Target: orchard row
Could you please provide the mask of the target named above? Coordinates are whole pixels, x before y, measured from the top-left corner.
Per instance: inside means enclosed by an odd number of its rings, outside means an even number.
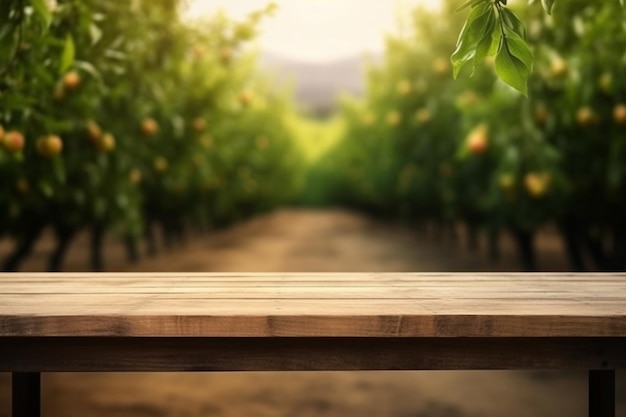
[[[247,20],[235,23],[221,14],[195,25],[179,19],[179,3],[173,0],[100,1],[90,0],[42,1],[7,0],[7,7],[2,7],[0,39],[0,147],[0,233],[18,241],[15,251],[4,261],[3,270],[16,270],[44,229],[53,228],[58,243],[49,263],[49,270],[59,270],[67,247],[79,231],[91,230],[93,269],[103,269],[102,240],[106,233],[114,233],[126,240],[131,258],[137,257],[137,248],[143,236],[149,236],[158,224],[168,240],[177,238],[190,224],[195,229],[216,227],[270,208],[290,197],[299,160],[285,119],[292,107],[287,97],[277,93],[257,74],[254,59],[244,46],[254,37],[258,21],[272,12],[271,8],[250,14]]]
[[[581,0],[565,1],[551,17],[545,14],[538,5],[518,10],[527,24],[528,33],[524,32],[534,51],[534,72],[530,79],[528,100],[497,79],[493,61],[477,64],[471,76],[471,65],[454,80],[447,55],[453,50],[464,14],[455,12],[451,1],[442,12],[415,11],[411,31],[388,39],[385,61],[369,71],[366,98],[345,103],[343,111],[347,124],[345,137],[317,168],[318,180],[334,183],[329,198],[382,215],[401,216],[413,222],[447,225],[466,224],[471,233],[485,232],[494,243],[501,232],[510,232],[515,237],[525,269],[536,269],[533,240],[539,229],[549,226],[559,230],[574,269],[624,270],[626,261],[626,91],[623,74],[626,67],[626,32],[623,27],[624,11],[617,2],[592,3]]]

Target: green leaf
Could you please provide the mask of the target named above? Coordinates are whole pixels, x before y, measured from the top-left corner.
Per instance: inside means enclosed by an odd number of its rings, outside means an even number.
[[[484,38],[479,42],[475,50],[475,54],[472,74],[473,74],[478,64],[488,56],[492,56],[496,53],[500,40],[501,33],[498,29],[496,16],[492,12],[492,17],[489,21],[486,29]]]
[[[4,39],[8,35],[13,35],[16,28],[7,21],[5,22],[0,22],[0,40]]]
[[[456,79],[459,72],[464,65],[474,59],[476,55],[476,49],[481,41],[487,36],[491,36],[492,28],[489,27],[489,22],[496,17],[494,10],[488,2],[475,7],[469,15],[458,39],[456,49],[452,55],[451,60],[453,67],[453,74]]]
[[[13,158],[15,161],[20,163],[24,161],[24,154],[21,150],[13,155]]]
[[[39,191],[40,190],[41,191],[43,195],[49,198],[53,196],[54,194],[54,189],[50,182],[44,179],[43,179],[38,182]]]
[[[92,23],[89,30],[90,32],[91,40],[91,44],[94,45],[98,43],[101,39],[103,35],[102,31],[96,24]]]
[[[36,14],[40,17],[44,24],[46,31],[50,27],[53,18],[52,13],[48,5],[45,0],[29,0]]]
[[[74,62],[74,67],[81,69],[95,78],[99,80],[102,78],[100,73],[96,67],[92,64],[88,62],[84,61],[78,61],[78,60]]]
[[[55,177],[59,183],[64,184],[66,181],[66,174],[65,165],[62,157],[56,157],[52,160],[53,164],[53,168]]]
[[[542,4],[545,11],[549,14],[551,14],[554,6],[555,0],[542,0]],[[619,0],[622,1],[624,0]]]
[[[47,67],[41,64],[34,64],[32,68],[33,73],[38,80],[42,81],[46,84],[50,85],[54,85],[55,81],[57,80],[55,74],[51,73]]]
[[[460,6],[455,10],[458,12],[464,10],[467,8],[472,7],[472,8],[479,4],[480,2],[486,3],[487,0],[470,0]]]
[[[495,61],[496,72],[500,79],[526,96],[528,95],[528,90],[527,81],[531,71],[532,55],[531,53],[531,63],[523,60],[526,56],[519,44],[512,46],[515,42],[510,42],[508,38],[505,36],[500,39],[500,44]],[[513,51],[524,57],[519,59],[513,52]]]
[[[36,98],[26,96],[17,92],[7,92],[2,97],[2,110],[23,110],[31,107],[37,103]]]
[[[522,21],[515,13],[510,10],[506,8],[501,8],[501,17],[506,27],[510,29],[521,37],[522,39],[527,40],[527,33],[525,24]]]
[[[73,39],[71,35],[68,35],[66,38],[61,58],[60,69],[60,73],[63,74],[71,67],[74,62],[75,58],[75,47]]]
[[[508,44],[508,48],[511,54],[523,62],[528,69],[529,74],[532,70],[534,59],[533,54],[529,46],[524,39],[515,34],[509,33],[507,37]]]

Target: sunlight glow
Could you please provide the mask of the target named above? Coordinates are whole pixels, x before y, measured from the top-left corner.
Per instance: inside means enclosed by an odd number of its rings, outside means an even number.
[[[261,26],[260,46],[263,50],[291,59],[316,62],[330,61],[367,53],[374,53],[382,51],[384,46],[384,34],[394,32],[403,10],[420,5],[431,8],[438,8],[441,0],[277,0],[278,9],[274,17],[266,19]],[[230,16],[237,19],[245,17],[250,11],[260,9],[268,4],[270,0],[188,0],[188,6],[183,15],[186,19],[194,19],[222,9]]]

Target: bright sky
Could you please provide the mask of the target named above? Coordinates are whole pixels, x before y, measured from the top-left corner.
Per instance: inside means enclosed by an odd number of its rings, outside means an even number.
[[[322,62],[369,52],[383,51],[384,34],[392,32],[397,26],[399,12],[420,4],[429,7],[437,7],[441,0],[275,0],[279,7],[274,17],[265,19],[262,24],[260,42],[263,49],[279,55],[299,60]],[[249,11],[263,8],[271,0],[188,0],[189,7],[184,15],[189,18],[205,15],[223,8],[232,17],[238,19],[245,17]]]

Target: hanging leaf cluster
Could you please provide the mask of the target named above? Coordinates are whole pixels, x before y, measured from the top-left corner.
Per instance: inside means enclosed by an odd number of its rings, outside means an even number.
[[[455,79],[464,66],[471,65],[473,74],[477,66],[487,57],[495,57],[495,66],[496,72],[500,79],[526,96],[528,92],[528,79],[532,71],[534,59],[533,54],[529,45],[525,25],[517,15],[507,7],[507,0],[470,0],[459,8],[459,10],[470,9],[470,12],[458,38],[456,49],[451,56]],[[540,0],[544,10],[550,15],[553,11],[556,0]],[[625,0],[618,0],[623,7]],[[530,3],[535,3],[539,0],[529,0]]]

